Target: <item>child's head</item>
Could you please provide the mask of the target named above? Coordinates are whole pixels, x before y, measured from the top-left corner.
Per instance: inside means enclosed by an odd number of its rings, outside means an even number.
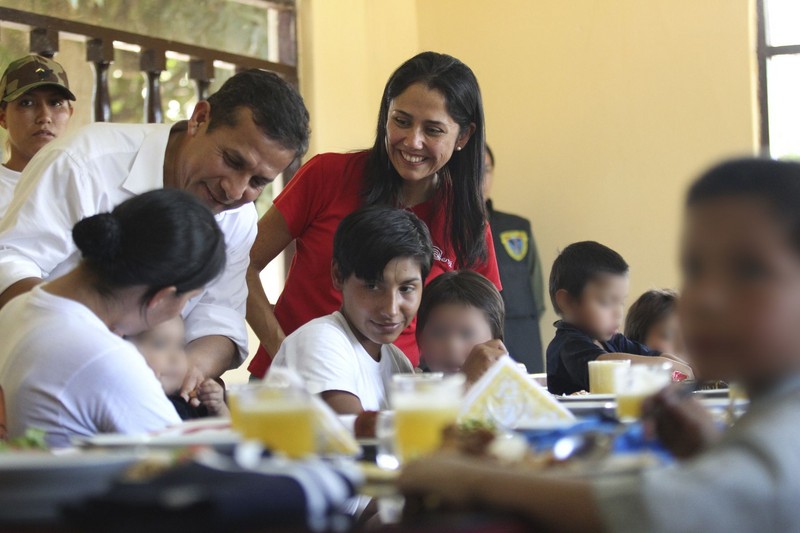
[[[416,334],[421,354],[430,370],[438,372],[458,372],[474,346],[495,339],[503,339],[504,306],[500,293],[490,281],[480,274],[470,271],[461,271],[442,274],[433,280],[425,289],[421,304],[419,308]]]
[[[174,394],[178,392],[188,371],[189,363],[184,347],[184,324],[182,318],[178,316],[161,323],[149,330],[129,338],[137,347],[144,357],[148,365],[152,368],[167,394]]]
[[[800,164],[767,160],[747,159],[727,162],[713,168],[696,181],[689,191],[681,260],[684,280],[679,313],[686,346],[699,377],[706,379],[741,380],[751,388],[767,386],[800,369],[800,208]]]
[[[382,345],[393,342],[415,317],[421,298],[424,281],[431,269],[433,258],[433,249],[428,227],[410,211],[380,206],[371,206],[359,210],[342,219],[334,237],[332,275],[334,287],[342,293],[342,312],[365,348],[371,354]]]
[[[646,291],[629,308],[625,323],[625,335],[630,339],[644,344],[650,348],[664,353],[673,354],[683,353],[683,346],[677,314],[677,304],[678,296],[676,292],[668,289]]]
[[[628,293],[628,265],[618,253],[596,242],[588,241],[571,244],[565,248],[556,259],[552,268],[549,284],[550,297],[555,310],[566,321],[583,330],[597,340],[608,340],[619,331],[622,324],[624,302]]]

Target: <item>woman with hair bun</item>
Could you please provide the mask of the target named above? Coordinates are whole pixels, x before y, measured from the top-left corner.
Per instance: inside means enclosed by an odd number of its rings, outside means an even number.
[[[111,432],[136,433],[156,430],[181,421],[164,394],[159,381],[134,346],[121,337],[134,335],[180,314],[186,303],[222,272],[225,264],[225,240],[211,212],[188,192],[163,188],[126,200],[111,212],[88,217],[75,224],[72,234],[82,258],[77,268],[14,299],[0,311],[0,384],[5,389],[9,438],[21,436],[27,428],[44,429],[49,446],[68,446],[72,436]]]

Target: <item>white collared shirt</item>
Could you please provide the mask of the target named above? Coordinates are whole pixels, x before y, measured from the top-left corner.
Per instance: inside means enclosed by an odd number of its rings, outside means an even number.
[[[170,126],[162,124],[119,124],[95,123],[82,128],[71,135],[57,139],[42,148],[26,166],[5,216],[0,221],[0,293],[21,279],[31,277],[50,279],[63,275],[78,264],[80,256],[71,234],[73,226],[83,218],[108,211],[133,196],[163,187],[163,167]],[[241,363],[247,355],[247,336],[244,318],[247,294],[245,276],[249,261],[249,252],[256,236],[257,212],[251,203],[237,209],[223,212],[215,217],[225,236],[227,260],[224,272],[197,297],[189,302],[183,312],[186,323],[186,342],[214,334],[228,337],[237,345]]]
[[[3,165],[0,165],[0,219],[4,214],[13,196],[14,190],[21,174],[21,173],[10,169]]]

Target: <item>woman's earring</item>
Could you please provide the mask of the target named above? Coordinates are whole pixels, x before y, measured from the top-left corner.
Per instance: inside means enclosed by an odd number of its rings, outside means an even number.
[[[457,146],[456,149],[456,151],[461,151],[462,147],[461,146]]]

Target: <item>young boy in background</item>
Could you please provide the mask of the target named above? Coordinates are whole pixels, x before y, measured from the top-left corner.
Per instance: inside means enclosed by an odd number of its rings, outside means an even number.
[[[392,344],[416,316],[422,294],[424,281],[432,268],[433,248],[427,227],[412,212],[377,205],[358,210],[344,218],[335,232],[331,273],[334,287],[342,293],[342,306],[340,310],[305,324],[285,339],[273,362],[272,367],[290,367],[302,377],[309,393],[317,394],[339,414],[359,414],[365,411],[388,409],[387,388],[393,374],[414,372],[406,355]]]
[[[129,339],[143,355],[148,365],[155,373],[169,399],[173,404],[179,416],[184,420],[210,416],[229,416],[229,411],[224,400],[224,388],[214,379],[207,379],[198,387],[196,397],[199,402],[197,406],[183,399],[179,393],[189,368],[189,361],[185,349],[184,325],[182,317],[178,316]]]
[[[547,374],[548,390],[553,394],[569,394],[589,389],[588,362],[596,360],[629,360],[633,363],[656,363],[669,361],[675,369],[691,377],[692,371],[683,361],[672,355],[657,352],[638,342],[632,341],[619,332],[622,325],[624,304],[629,288],[628,265],[618,253],[597,242],[587,241],[573,244],[564,249],[554,262],[550,279],[550,295],[554,308],[562,319],[555,324],[557,331],[547,350]]]
[[[421,356],[420,368],[424,371],[451,373],[461,372],[474,346],[486,343],[494,339],[503,340],[504,326],[504,303],[498,290],[487,278],[473,271],[452,271],[437,277],[426,286],[418,313],[416,334]]]

